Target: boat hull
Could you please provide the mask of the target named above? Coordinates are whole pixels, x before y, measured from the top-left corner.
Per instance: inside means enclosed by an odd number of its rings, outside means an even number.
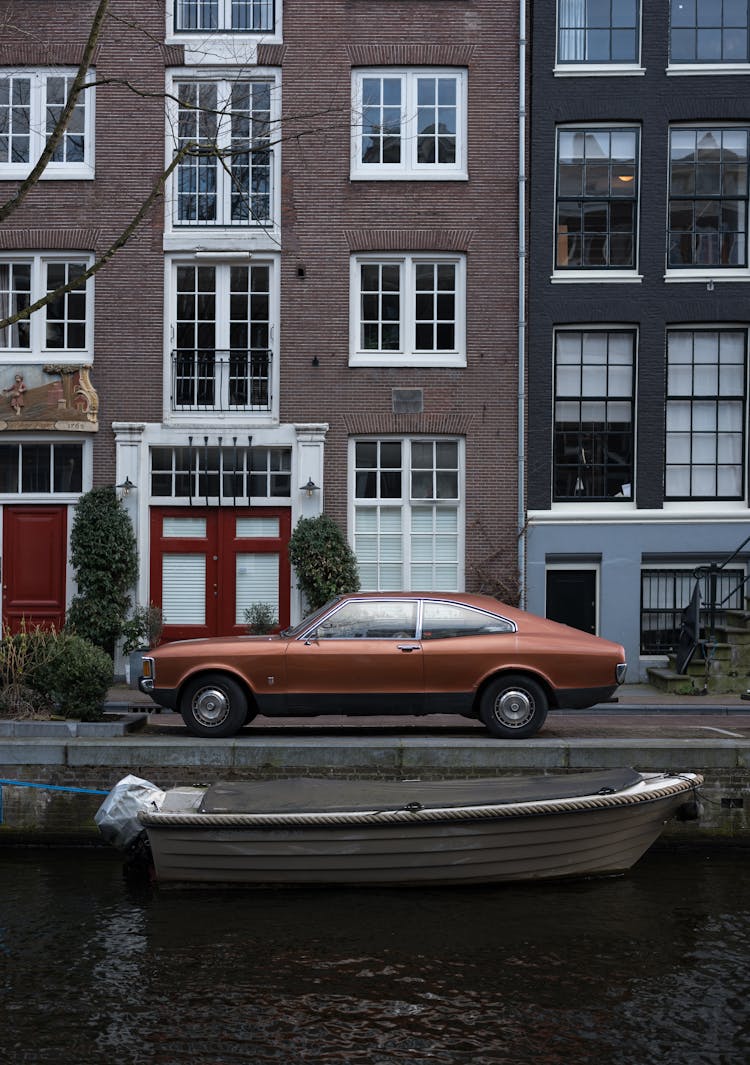
[[[619,794],[560,801],[511,803],[496,807],[402,811],[364,815],[208,815],[196,812],[151,814],[142,818],[148,833],[157,881],[268,885],[434,885],[514,882],[617,874],[629,870],[659,836],[666,821],[688,802],[702,778],[687,773],[684,778],[662,778],[661,787],[635,788]]]

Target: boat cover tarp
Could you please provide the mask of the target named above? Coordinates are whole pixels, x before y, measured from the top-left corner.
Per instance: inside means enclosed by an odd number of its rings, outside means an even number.
[[[199,807],[201,813],[326,813],[402,809],[413,803],[427,809],[434,808],[473,806],[567,799],[616,792],[632,786],[641,780],[641,774],[630,768],[555,776],[484,778],[480,779],[399,781],[387,780],[347,780],[320,778],[298,778],[279,780],[217,782],[207,789]]]

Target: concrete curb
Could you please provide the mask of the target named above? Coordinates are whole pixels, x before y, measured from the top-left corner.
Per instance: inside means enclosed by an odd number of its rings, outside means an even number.
[[[116,720],[80,721],[72,719],[56,720],[0,720],[0,738],[76,738],[105,739],[123,736],[143,728],[148,720],[148,712],[139,712]]]

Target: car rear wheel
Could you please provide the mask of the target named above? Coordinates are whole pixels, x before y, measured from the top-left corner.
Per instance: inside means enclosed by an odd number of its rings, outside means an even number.
[[[248,714],[248,700],[241,686],[233,678],[217,674],[210,674],[198,678],[187,685],[182,694],[180,702],[180,712],[189,731],[198,736],[222,738],[234,735],[245,724]]]
[[[532,679],[519,674],[504,676],[490,683],[480,699],[480,718],[490,733],[497,738],[525,738],[536,734],[541,728],[547,716],[548,702],[546,695],[540,684]]]

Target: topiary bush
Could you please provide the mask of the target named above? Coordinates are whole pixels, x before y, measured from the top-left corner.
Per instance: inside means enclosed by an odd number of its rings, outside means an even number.
[[[31,679],[34,688],[53,700],[61,716],[86,721],[97,720],[102,717],[105,697],[114,677],[113,660],[105,651],[80,636],[69,633],[59,633],[56,639],[55,652],[34,670]]]
[[[339,526],[328,515],[323,514],[313,518],[301,518],[294,530],[288,545],[289,558],[296,571],[299,587],[304,594],[311,609],[317,609],[334,596],[342,593],[357,591],[360,585],[356,558]]]
[[[112,487],[92,489],[82,496],[76,507],[71,536],[71,561],[75,571],[78,588],[67,615],[66,628],[113,655],[116,642],[121,635],[131,603],[130,590],[138,577],[138,562],[135,536],[130,519]]]

